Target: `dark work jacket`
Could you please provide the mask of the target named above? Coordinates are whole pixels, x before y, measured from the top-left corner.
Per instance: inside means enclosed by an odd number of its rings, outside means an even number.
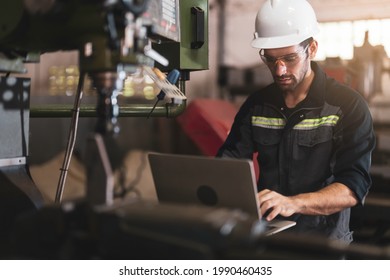
[[[218,152],[217,156],[253,159],[253,153],[258,153],[257,159],[259,164],[260,173],[258,183],[258,191],[267,188],[287,196],[316,191],[334,182],[342,183],[353,191],[362,205],[371,185],[369,170],[371,162],[371,154],[375,145],[375,138],[371,116],[366,102],[357,92],[327,76],[316,63],[312,61],[312,68],[315,73],[315,77],[306,98],[288,114],[282,93],[274,83],[248,97],[237,114],[229,134],[225,142]],[[340,212],[327,216],[316,216],[296,215],[292,217],[297,223],[293,230],[297,232],[312,233],[324,235],[332,239],[342,240],[348,243],[352,241],[352,234],[349,229],[350,209],[346,209]]]

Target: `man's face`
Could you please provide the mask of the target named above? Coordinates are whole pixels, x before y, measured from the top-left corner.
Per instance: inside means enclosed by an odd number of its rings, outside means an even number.
[[[299,45],[295,45],[297,46],[293,46],[281,48],[261,50],[260,55],[263,61],[269,68],[275,82],[280,88],[283,91],[294,91],[307,75],[310,65],[310,61],[308,53],[309,44],[306,48]]]

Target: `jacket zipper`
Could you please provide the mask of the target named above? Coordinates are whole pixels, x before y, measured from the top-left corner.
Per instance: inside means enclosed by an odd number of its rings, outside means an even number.
[[[292,112],[288,118],[283,112],[283,107],[279,109],[278,107],[268,103],[269,104],[263,104],[272,108],[285,119],[286,123],[282,133],[281,142],[279,145],[279,149],[284,149],[284,138],[287,142],[286,149],[286,154],[285,158],[281,158],[281,153],[279,153],[279,162],[286,160],[287,166],[285,173],[283,169],[285,165],[283,164],[279,164],[279,174],[285,174],[285,176],[279,176],[279,182],[285,184],[281,189],[286,190],[286,191],[290,189],[289,183],[290,173],[291,154],[293,149],[293,142],[291,139],[291,135],[290,130],[292,130],[295,125],[304,119],[304,115],[300,116],[298,121],[294,125],[294,122],[286,131],[286,127],[290,124],[292,119],[295,115],[304,111],[309,111],[321,108],[322,107],[305,108],[301,108],[296,111]],[[282,177],[286,177],[285,181]]]

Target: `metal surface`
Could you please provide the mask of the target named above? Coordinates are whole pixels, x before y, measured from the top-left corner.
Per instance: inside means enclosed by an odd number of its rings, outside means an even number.
[[[12,166],[19,165],[25,165],[26,163],[26,158],[24,157],[18,157],[14,158],[8,158],[0,159],[0,167]]]
[[[88,141],[88,145],[87,158],[90,163],[87,169],[87,196],[88,202],[92,205],[111,205],[114,200],[114,176],[112,168],[112,164],[109,157],[104,140],[101,134],[93,134]]]
[[[8,215],[13,215],[23,210],[41,206],[43,200],[37,188],[32,181],[27,169],[26,158],[28,156],[29,138],[29,97],[28,93],[31,81],[26,78],[4,77],[0,77],[0,144],[0,196],[4,201],[0,202],[0,207],[4,207],[0,211]]]
[[[30,117],[35,118],[42,118],[47,117],[56,118],[71,117],[73,108],[72,105],[66,104],[54,104],[50,105],[35,105],[30,108]],[[119,106],[119,117],[147,117],[151,111],[154,105],[144,104],[130,104],[123,106]],[[186,104],[184,101],[182,104],[176,105],[167,104],[163,105],[156,106],[152,114],[153,117],[169,117],[167,118],[175,117],[181,114],[185,110]],[[80,110],[80,117],[96,117],[96,106],[92,105],[81,105]]]

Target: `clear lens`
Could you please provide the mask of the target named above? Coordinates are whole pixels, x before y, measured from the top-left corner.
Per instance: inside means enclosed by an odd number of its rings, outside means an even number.
[[[301,55],[306,53],[307,48],[308,50],[309,45],[307,45],[303,50],[293,53],[278,57],[274,57],[265,55],[264,53],[264,49],[261,49],[259,53],[262,60],[266,65],[271,66],[275,65],[277,61],[281,61],[285,65],[289,67],[296,65],[300,60],[301,59]]]

